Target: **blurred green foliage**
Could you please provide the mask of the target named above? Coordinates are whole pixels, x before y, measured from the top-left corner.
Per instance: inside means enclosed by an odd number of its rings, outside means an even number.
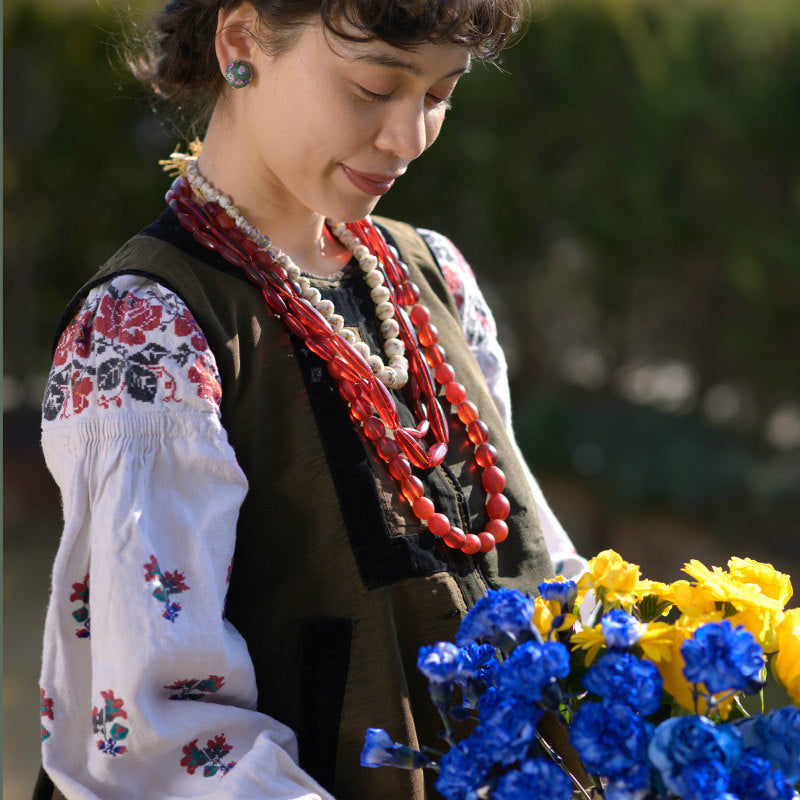
[[[379,211],[450,234],[471,261],[494,305],[511,358],[517,421],[524,447],[539,467],[591,475],[621,504],[665,503],[700,512],[724,505],[743,513],[795,513],[800,505],[798,447],[779,454],[763,444],[763,421],[774,408],[800,395],[800,164],[800,3],[794,0],[537,0],[527,35],[502,57],[502,71],[478,64],[460,86],[442,138],[381,203]],[[119,245],[160,212],[166,181],[157,164],[179,140],[152,115],[145,93],[128,77],[114,50],[123,30],[115,8],[94,3],[15,0],[5,3],[5,372],[38,389],[37,377],[47,370],[50,333],[69,296]],[[620,376],[632,365],[671,361],[685,365],[694,381],[670,415],[619,399]],[[737,388],[742,402],[720,431],[701,415],[703,397],[719,383]],[[568,366],[576,351],[594,364],[578,390]]]

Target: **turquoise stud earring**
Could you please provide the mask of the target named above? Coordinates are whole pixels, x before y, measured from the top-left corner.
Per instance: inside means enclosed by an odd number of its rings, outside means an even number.
[[[230,86],[237,89],[246,87],[253,79],[253,67],[248,63],[241,60],[236,60],[227,65],[225,72],[225,77]]]

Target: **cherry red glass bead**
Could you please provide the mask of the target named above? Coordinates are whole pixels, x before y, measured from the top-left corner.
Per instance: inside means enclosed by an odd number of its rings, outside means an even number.
[[[220,213],[216,213],[213,218],[219,228],[225,230],[235,227],[235,220],[223,211]]]
[[[493,535],[496,543],[501,543],[508,537],[508,527],[506,521],[499,519],[490,519],[485,526],[485,530]]]
[[[376,417],[371,417],[363,422],[363,430],[366,437],[372,441],[376,441],[385,436],[386,428],[383,422]]]
[[[419,300],[420,296],[420,291],[418,286],[413,281],[405,280],[400,287],[400,298],[404,306],[411,306]]]
[[[488,442],[489,434],[488,428],[485,423],[480,420],[471,421],[467,426],[467,436],[472,443],[477,445]]]
[[[449,428],[445,415],[437,398],[432,397],[427,400],[426,407],[429,422],[434,436],[438,442],[449,443]]]
[[[333,359],[337,356],[336,352],[332,347],[329,341],[330,336],[325,338],[319,337],[310,337],[306,341],[307,347],[323,359],[329,361]]]
[[[486,499],[486,511],[490,518],[505,520],[510,512],[510,504],[507,498],[501,494],[489,494]]]
[[[417,423],[416,428],[419,438],[426,436],[430,427],[430,423],[427,416],[421,420]]]
[[[445,388],[445,395],[449,403],[456,404],[456,405],[462,403],[466,397],[466,391],[463,385],[452,380]]]
[[[289,296],[288,303],[292,311],[312,333],[323,337],[329,334],[331,329],[324,317],[305,299]],[[352,363],[352,359],[346,358],[348,362]]]
[[[502,470],[496,466],[490,466],[484,470],[481,478],[482,486],[487,493],[494,494],[502,492],[505,487],[506,479]]]
[[[452,382],[455,377],[455,372],[452,366],[448,362],[443,362],[435,368],[435,379],[442,385],[446,385]]]
[[[269,306],[276,313],[282,315],[288,313],[288,308],[282,298],[269,286],[265,285],[262,289],[262,293]]]
[[[435,467],[442,463],[447,453],[447,445],[443,443],[437,442],[428,449],[427,454],[427,459],[428,467],[431,468]]]
[[[374,409],[373,404],[363,397],[358,397],[350,403],[350,413],[353,418],[362,422],[372,416]]]
[[[223,244],[218,244],[218,252],[230,263],[240,268],[244,268],[246,264],[246,260],[233,249],[233,248]]]
[[[343,380],[339,380],[339,392],[342,398],[348,403],[354,401],[360,394],[360,390],[357,385],[351,381],[342,379]]]
[[[465,554],[472,555],[478,553],[481,548],[481,541],[477,535],[471,533],[465,535],[465,542],[461,549]]]
[[[465,543],[466,537],[463,531],[457,527],[450,527],[449,531],[443,535],[443,539],[446,545],[454,549],[461,549]]]
[[[484,531],[478,534],[481,545],[481,552],[486,553],[494,549],[496,543],[493,535],[489,531]]]
[[[426,397],[434,397],[436,393],[428,367],[423,358],[419,350],[412,350],[412,356],[410,362],[410,368],[418,383],[421,391]]]
[[[493,445],[486,442],[476,448],[474,457],[476,462],[480,467],[485,468],[497,464],[497,452]]]
[[[448,519],[444,514],[438,513],[434,513],[428,520],[428,527],[431,532],[432,533],[437,536],[442,536],[450,530],[450,523]]]
[[[382,420],[392,429],[398,428],[400,424],[396,405],[394,399],[385,385],[375,376],[372,376],[369,380],[365,381],[365,388],[375,406],[378,413]]]
[[[430,526],[430,520],[435,512],[434,504],[430,499],[424,496],[414,499],[412,505],[412,510],[416,517],[422,521],[428,521]]]
[[[469,423],[478,419],[478,408],[470,401],[466,400],[458,405],[457,412],[460,421],[466,425]]]
[[[294,334],[300,338],[304,339],[308,336],[308,332],[304,325],[293,315],[287,311],[282,317],[282,319],[287,328]]]
[[[434,369],[445,360],[445,350],[438,344],[426,348],[425,353],[425,358],[430,367]]]
[[[346,380],[354,384],[358,384],[361,379],[359,373],[341,358],[337,356],[329,361],[327,367],[329,373],[335,380]]]
[[[196,230],[192,234],[195,240],[203,246],[211,250],[216,250],[218,245],[216,240],[211,236],[205,232],[200,230]]]
[[[364,379],[372,378],[373,374],[371,367],[356,349],[340,336],[335,335],[330,338],[333,346],[344,359],[355,368],[356,368]],[[313,309],[317,314],[316,309]]]
[[[397,455],[388,462],[388,467],[390,475],[396,480],[401,481],[411,475],[412,469],[408,459],[402,455]]]
[[[437,343],[439,338],[438,330],[436,326],[431,323],[419,327],[418,332],[418,337],[420,344],[426,347],[431,346]]]
[[[417,467],[424,470],[428,465],[426,453],[419,444],[418,440],[409,434],[403,428],[399,428],[394,431],[395,441],[405,456]]]
[[[424,486],[421,480],[417,477],[413,475],[403,480],[401,487],[401,489],[405,497],[411,502],[423,496],[424,492]]]
[[[389,461],[398,456],[400,452],[398,447],[394,441],[388,438],[383,438],[377,442],[376,448],[379,455],[384,461]]]
[[[425,305],[417,304],[412,307],[409,311],[409,317],[414,324],[419,327],[427,324],[430,320],[430,311]]]

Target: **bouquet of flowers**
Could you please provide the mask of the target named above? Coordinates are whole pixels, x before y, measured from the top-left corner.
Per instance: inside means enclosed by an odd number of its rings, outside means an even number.
[[[800,609],[784,610],[793,590],[788,576],[752,559],[731,558],[727,571],[692,560],[683,569],[692,579],[667,584],[641,579],[639,568],[609,549],[588,562],[590,569],[577,581],[558,579],[542,583],[535,598],[513,590],[489,590],[463,619],[454,642],[439,642],[419,650],[418,666],[429,681],[430,695],[443,721],[442,747],[417,750],[396,742],[382,729],[368,729],[360,763],[368,767],[430,768],[437,773],[436,789],[447,800],[567,800],[572,797],[636,800],[679,798],[686,800],[792,800],[800,772]],[[557,717],[587,773],[570,769],[541,731],[543,716]],[[767,683],[771,692],[783,695],[784,708],[766,710]]]

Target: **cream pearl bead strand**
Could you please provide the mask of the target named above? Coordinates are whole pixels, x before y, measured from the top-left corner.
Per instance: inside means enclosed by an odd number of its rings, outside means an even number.
[[[285,269],[290,279],[297,281],[302,294],[330,325],[332,331],[349,342],[369,364],[375,376],[389,389],[402,389],[409,380],[408,362],[405,356],[405,345],[399,337],[400,327],[394,318],[395,310],[390,290],[385,285],[385,279],[378,260],[360,240],[341,222],[330,226],[331,231],[356,259],[367,283],[384,342],[383,348],[389,364],[384,363],[380,355],[373,353],[365,342],[358,341],[353,331],[344,326],[344,318],[336,312],[333,302],[322,297],[320,292],[288,255],[272,245],[271,239],[245,217],[233,203],[231,198],[215,189],[199,172],[196,159],[190,157],[185,164],[185,175],[193,190],[206,202],[217,202],[241,231],[257,245],[268,253],[275,263]]]

